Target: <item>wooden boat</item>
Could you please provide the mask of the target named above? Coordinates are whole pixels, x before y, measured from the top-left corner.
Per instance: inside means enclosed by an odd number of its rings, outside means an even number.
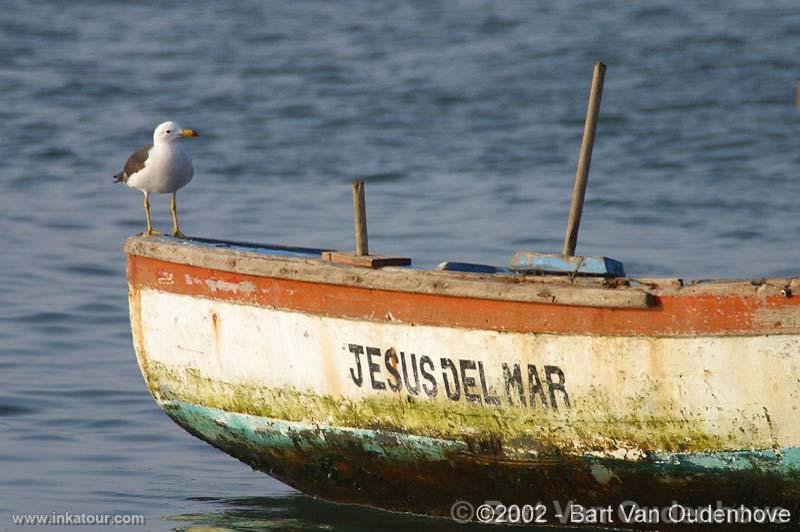
[[[684,283],[676,279],[633,279],[619,276],[537,275],[458,264],[430,270],[398,265],[374,269],[322,260],[322,250],[191,240],[131,237],[126,243],[132,332],[139,364],[150,393],[169,416],[193,435],[308,494],[331,500],[421,514],[448,516],[455,501],[533,504],[539,501],[577,501],[584,505],[614,505],[631,500],[643,505],[759,504],[797,509],[800,493],[800,278]]]

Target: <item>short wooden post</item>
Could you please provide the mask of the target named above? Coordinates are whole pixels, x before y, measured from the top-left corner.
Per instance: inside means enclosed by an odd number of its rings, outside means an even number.
[[[375,269],[390,266],[405,266],[411,264],[411,259],[406,257],[397,257],[378,255],[370,255],[368,245],[364,181],[353,180],[352,187],[356,248],[354,253],[338,251],[323,251],[320,258],[324,261],[348,265]]]
[[[352,185],[353,202],[356,246],[356,255],[361,256],[369,256],[366,213],[364,181],[353,180]]]
[[[583,134],[568,220],[562,251],[563,256],[573,256],[575,251],[587,184],[593,147],[603,88],[606,65],[598,60],[595,64]]]

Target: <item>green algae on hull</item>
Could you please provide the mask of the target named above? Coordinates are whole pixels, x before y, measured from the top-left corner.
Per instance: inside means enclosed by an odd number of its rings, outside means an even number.
[[[800,503],[800,448],[783,449],[789,463],[782,464],[767,453],[697,453],[665,455],[663,460],[629,460],[588,456],[580,458],[563,456],[559,459],[487,460],[463,442],[366,429],[354,429],[285,421],[237,413],[167,399],[160,404],[173,419],[191,433],[255,468],[278,478],[302,491],[335,501],[374,505],[393,510],[445,516],[455,500],[466,500],[479,504],[488,499],[502,501],[506,504],[525,504],[534,501],[578,501],[582,504],[617,505],[634,498],[639,505],[670,505],[674,500],[689,505],[704,505],[714,500],[740,504],[780,506],[796,511]]]
[[[231,412],[294,422],[323,423],[332,426],[394,431],[428,437],[463,440],[476,444],[502,448],[502,454],[509,459],[517,457],[593,453],[639,459],[647,452],[713,452],[737,450],[733,441],[707,433],[699,422],[653,417],[615,417],[603,405],[602,396],[577,400],[569,412],[556,412],[546,409],[537,410],[464,403],[447,403],[417,399],[399,395],[395,398],[368,397],[355,400],[303,392],[287,387],[277,389],[241,384],[232,385],[201,376],[197,370],[189,368],[179,373],[155,361],[149,361],[147,382],[156,400],[178,400]]]

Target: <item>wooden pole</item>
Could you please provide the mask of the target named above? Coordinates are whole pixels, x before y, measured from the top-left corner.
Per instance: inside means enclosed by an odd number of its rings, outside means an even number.
[[[595,64],[583,134],[568,220],[562,251],[562,255],[574,256],[587,185],[591,159],[597,124],[606,68],[605,64],[599,61]]]
[[[364,181],[353,180],[352,187],[356,247],[355,253],[336,251],[323,251],[321,257],[323,261],[335,262],[355,266],[375,269],[387,266],[406,266],[411,264],[411,259],[406,257],[398,257],[370,254],[368,246]]]
[[[364,182],[355,180],[352,183],[355,228],[356,250],[356,255],[361,256],[369,256],[367,229]]]

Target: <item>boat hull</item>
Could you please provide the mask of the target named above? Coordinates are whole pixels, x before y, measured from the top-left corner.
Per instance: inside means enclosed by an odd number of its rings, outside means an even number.
[[[305,493],[336,502],[361,504],[395,511],[452,518],[453,505],[463,500],[476,507],[484,503],[542,507],[541,519],[550,524],[559,524],[559,515],[570,502],[587,507],[627,508],[633,503],[642,508],[668,508],[676,502],[685,507],[782,507],[796,515],[800,508],[800,479],[795,468],[786,467],[786,462],[800,464],[800,448],[781,449],[782,461],[774,451],[679,453],[656,459],[631,460],[587,455],[580,457],[572,455],[511,460],[504,457],[496,442],[428,438],[382,430],[354,429],[277,420],[168,400],[160,405],[176,423],[198,438]],[[622,527],[647,524],[627,521],[617,511],[610,522]]]
[[[656,306],[645,308],[604,308],[495,300],[322,283],[213,268],[132,254],[129,258],[131,320],[138,360],[148,388],[165,411],[186,430],[237,458],[305,492],[331,500],[423,514],[447,516],[456,501],[545,504],[552,516],[553,504],[614,505],[633,500],[640,505],[764,505],[797,508],[800,495],[800,424],[796,423],[800,386],[798,298],[787,289],[754,286],[751,291],[657,295]]]

